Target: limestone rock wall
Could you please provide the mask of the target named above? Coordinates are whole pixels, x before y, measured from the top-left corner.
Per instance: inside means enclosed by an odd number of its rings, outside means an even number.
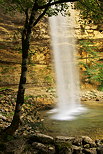
[[[18,14],[15,16],[8,16],[4,14],[3,13],[1,8],[0,15],[1,16],[0,23],[0,53],[0,84],[1,86],[18,84],[19,83],[21,59],[21,35],[20,35],[23,23],[24,18]],[[44,84],[54,85],[55,84],[54,73],[51,61],[52,57],[52,52],[50,44],[49,25],[48,20],[47,18],[43,18],[41,22],[36,26],[32,33],[30,50],[28,71],[27,83],[34,83],[39,85]],[[76,14],[75,36],[77,41],[77,46],[79,61],[84,63],[90,63],[90,60],[86,57],[87,55],[87,51],[85,51],[85,50],[81,52],[80,41],[91,39],[95,45],[96,46],[98,46],[98,50],[97,52],[101,57],[102,59],[103,55],[103,33],[101,27],[91,24],[87,25],[89,26],[85,26],[81,23],[77,21],[79,21],[79,16],[77,11]],[[85,70],[85,68],[80,66],[80,75],[81,81],[84,80],[81,83],[81,88],[91,88],[95,85],[88,84],[88,81],[83,74]]]

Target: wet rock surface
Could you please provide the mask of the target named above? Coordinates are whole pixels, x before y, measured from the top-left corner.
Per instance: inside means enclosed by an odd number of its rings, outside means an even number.
[[[36,134],[31,137],[35,137],[37,135],[37,138],[40,137],[39,141],[41,140],[42,142],[35,142],[29,138],[29,144],[34,147],[34,145],[36,149],[41,151],[46,154],[73,154],[103,154],[102,151],[103,153],[103,140],[100,140],[97,142],[98,141],[93,141],[90,137],[86,136],[82,136],[77,138],[76,137],[72,137],[58,136],[54,138],[51,137],[43,134],[39,135],[41,134],[39,134]],[[52,142],[48,140],[48,142],[45,142],[48,138],[53,140],[52,141]],[[50,149],[51,149],[51,153],[50,153]],[[44,139],[44,143],[43,142],[43,141]],[[30,142],[31,140],[31,144]],[[98,143],[99,142],[99,144],[96,143]],[[43,137],[43,140],[42,139]]]
[[[53,154],[103,154],[103,140],[99,140],[98,142],[93,140],[87,136],[83,136],[76,138],[77,137],[72,137],[58,136],[54,138],[50,136],[43,134],[37,133],[35,134],[30,135],[32,136],[28,136],[25,138],[21,139],[16,138],[12,140],[9,142],[4,143],[0,141],[0,154],[10,153],[17,154]]]

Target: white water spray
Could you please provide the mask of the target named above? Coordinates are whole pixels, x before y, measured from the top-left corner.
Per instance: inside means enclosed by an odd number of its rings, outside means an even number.
[[[54,57],[55,68],[56,72],[57,92],[58,101],[55,109],[54,109],[49,112],[54,113],[51,117],[51,118],[59,120],[71,120],[75,118],[75,115],[80,113],[85,109],[81,106],[79,96],[79,77],[78,72],[76,66],[76,61],[75,57],[76,53],[75,44],[74,30],[75,24],[75,19],[73,10],[72,10],[70,6],[70,11],[71,15],[69,17],[65,17],[60,14],[57,16],[50,17],[49,22],[50,20],[51,37],[52,41],[52,45]]]

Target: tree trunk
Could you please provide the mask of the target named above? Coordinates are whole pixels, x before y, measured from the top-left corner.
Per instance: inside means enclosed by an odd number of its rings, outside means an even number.
[[[35,14],[36,14],[38,9],[38,5],[35,3],[37,2],[35,2],[31,12],[30,18],[29,19],[28,12],[28,8],[25,12],[26,18],[23,32],[22,33],[22,60],[21,73],[19,85],[17,97],[16,105],[14,114],[13,119],[10,126],[5,129],[4,132],[6,134],[13,135],[17,129],[18,129],[21,122],[20,118],[21,116],[22,106],[24,102],[24,97],[25,89],[26,79],[27,67],[28,59],[28,55],[30,44],[30,40],[32,28],[34,27],[45,14],[48,8],[47,6],[44,10],[35,21]]]
[[[30,40],[31,32],[30,26],[29,28],[26,29],[25,27],[22,34],[22,60],[21,69],[21,73],[19,85],[17,96],[17,98],[15,110],[14,114],[13,119],[10,126],[5,129],[4,132],[5,133],[9,135],[13,135],[15,132],[19,127],[19,126],[21,123],[20,117],[21,117],[22,106],[24,102],[24,95],[25,91],[26,77],[27,70],[28,58],[28,54],[30,43],[29,45]]]

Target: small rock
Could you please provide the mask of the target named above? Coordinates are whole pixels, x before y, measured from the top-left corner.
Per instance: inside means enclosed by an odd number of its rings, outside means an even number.
[[[61,142],[70,141],[72,143],[75,139],[75,137],[68,137],[62,136],[58,136],[55,138],[55,142]]]
[[[87,101],[87,98],[86,97],[82,97],[81,100],[82,101]]]
[[[50,154],[54,154],[55,152],[55,147],[54,146],[50,146],[49,145],[48,150]]]
[[[54,141],[53,137],[43,134],[39,133],[37,133],[35,134],[29,138],[30,143],[31,142],[35,142],[36,141],[37,142],[46,143],[50,144],[55,142]]]
[[[57,142],[55,143],[56,153],[59,154],[72,154],[72,144],[70,142],[66,141],[64,142]]]
[[[88,154],[97,154],[96,148],[92,148],[88,149],[83,149],[83,153]],[[102,154],[102,153],[101,152],[101,154]]]
[[[100,141],[103,145],[103,139],[102,139]]]
[[[4,109],[0,109],[1,112],[5,112],[5,110]]]
[[[82,136],[82,143],[83,145],[88,144],[90,144],[90,147],[95,147],[97,145],[95,143],[90,137],[86,136]]]
[[[99,146],[101,145],[101,140],[97,139],[98,140],[95,140],[96,145]]]
[[[1,120],[6,121],[8,119],[6,117],[1,114],[0,115],[0,119],[3,119]]]
[[[52,146],[45,145],[41,143],[35,142],[33,142],[32,145],[35,149],[39,150],[39,153],[42,154],[55,154],[55,148]]]
[[[90,149],[90,144],[85,144],[83,147],[88,149],[89,147]]]
[[[4,102],[5,104],[5,100],[1,100],[2,105]]]
[[[10,109],[8,108],[3,109],[7,112],[9,112]]]
[[[34,148],[41,150],[46,149],[46,146],[44,144],[36,142],[33,142],[32,145]]]
[[[74,146],[72,146],[73,154],[82,154],[82,148],[77,146],[72,145]]]
[[[82,145],[82,138],[80,136],[79,138],[75,138],[74,142],[73,140],[73,145],[79,146]]]
[[[96,101],[99,101],[99,98],[96,98]]]
[[[103,146],[99,146],[97,149],[97,154],[103,154]]]

